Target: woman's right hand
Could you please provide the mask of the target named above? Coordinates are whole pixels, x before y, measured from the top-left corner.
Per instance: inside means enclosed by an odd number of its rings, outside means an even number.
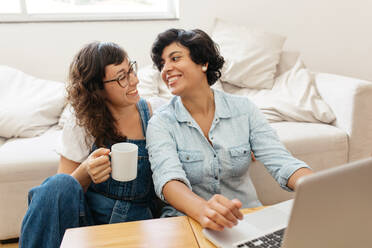
[[[83,166],[84,166],[92,181],[97,184],[105,181],[110,177],[111,169],[109,157],[110,150],[105,148],[99,148],[91,153],[85,161],[83,162]]]
[[[222,195],[216,194],[206,202],[200,212],[199,218],[199,222],[203,228],[208,228],[213,230],[222,231],[226,227],[230,228],[238,224],[238,220],[243,220],[243,214],[238,210],[242,207],[242,203],[236,199],[230,200]]]

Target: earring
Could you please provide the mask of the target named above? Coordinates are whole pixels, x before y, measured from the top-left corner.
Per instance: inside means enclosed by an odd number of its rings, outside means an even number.
[[[205,72],[207,71],[207,66],[202,66],[202,71]]]

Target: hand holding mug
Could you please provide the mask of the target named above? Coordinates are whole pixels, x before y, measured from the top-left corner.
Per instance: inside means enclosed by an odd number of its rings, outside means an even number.
[[[110,176],[110,174],[112,170],[110,165],[111,165],[109,158],[109,154],[110,150],[105,148],[99,148],[91,153],[88,157],[84,162],[88,173],[93,182],[97,184],[106,181]]]

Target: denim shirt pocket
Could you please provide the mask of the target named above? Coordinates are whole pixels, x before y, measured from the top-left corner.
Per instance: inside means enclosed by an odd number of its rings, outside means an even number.
[[[182,164],[182,166],[191,185],[201,184],[203,177],[203,171],[204,163],[203,165],[204,159],[204,155],[202,152],[198,151],[178,151],[179,158]]]
[[[229,151],[231,166],[231,176],[236,177],[236,176],[240,176],[242,175],[248,170],[249,164],[251,161],[251,157],[250,148],[249,144],[245,144],[243,145],[238,146],[230,148],[229,147]]]

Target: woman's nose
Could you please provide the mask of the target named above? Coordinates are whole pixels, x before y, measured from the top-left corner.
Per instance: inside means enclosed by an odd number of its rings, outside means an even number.
[[[137,76],[137,74],[132,73],[130,74],[129,75],[129,83],[130,85],[134,85],[138,84],[139,80]]]
[[[161,70],[161,74],[163,78],[164,81],[166,81],[166,77],[169,72],[173,69],[173,66],[169,63],[165,63],[162,68]]]
[[[165,73],[173,69],[172,63],[166,62],[163,64],[162,72],[163,70]]]

